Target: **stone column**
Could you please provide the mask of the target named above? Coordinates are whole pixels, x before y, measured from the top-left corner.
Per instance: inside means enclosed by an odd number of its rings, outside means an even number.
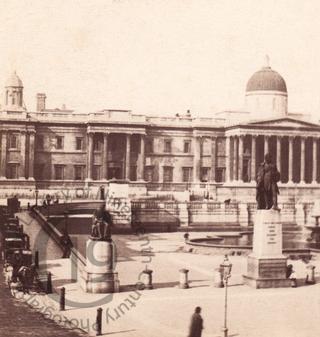
[[[269,137],[270,136],[266,135],[264,137],[264,155],[268,153],[269,151]]]
[[[292,183],[293,181],[293,137],[291,136],[288,137],[289,145],[288,162],[288,183]]]
[[[30,180],[34,180],[34,147],[35,139],[35,135],[32,131],[32,133],[29,133],[29,161],[28,178]]]
[[[230,180],[230,138],[228,135],[226,138],[226,152],[225,163],[226,169],[225,178],[225,182],[229,182]]]
[[[238,180],[238,173],[237,156],[238,151],[237,146],[238,139],[235,135],[233,138],[234,142],[233,140],[233,180],[236,181]]]
[[[251,154],[251,181],[255,182],[256,178],[256,140],[257,136],[256,135],[252,135],[252,139]]]
[[[239,143],[238,166],[238,180],[241,182],[243,182],[243,147],[244,135],[240,135],[239,138]]]
[[[281,136],[277,136],[276,139],[276,163],[278,171],[280,171],[281,174],[281,138],[282,138]]]
[[[108,180],[108,133],[104,133],[103,138],[104,138],[103,147],[103,154],[102,158],[103,160],[102,166],[103,170],[102,175],[102,179]]]
[[[88,135],[88,142],[87,159],[87,179],[91,180],[92,179],[92,175],[93,157],[93,140],[94,134],[90,132]]]
[[[140,151],[138,165],[137,170],[138,168],[137,175],[137,179],[140,180],[144,180],[144,175],[145,157],[145,135],[141,135],[140,138]]]
[[[317,183],[317,164],[318,166],[317,159],[317,147],[318,139],[315,137],[313,137],[313,154],[312,171],[312,183],[315,184]]]
[[[216,176],[215,178],[216,172],[216,155],[217,141],[217,137],[213,137],[211,138],[212,144],[211,151],[212,149],[211,158],[211,182],[215,182],[216,180]]]
[[[305,183],[305,142],[306,138],[305,137],[301,137],[301,164],[300,179],[300,183]]]
[[[20,166],[19,179],[25,179],[26,173],[26,132],[24,131],[22,131],[20,135]]]
[[[6,179],[6,172],[7,154],[7,133],[6,131],[2,131],[1,136],[1,152],[0,171],[0,178],[2,179]]]
[[[200,181],[200,168],[201,152],[200,150],[201,142],[199,137],[195,137],[194,140],[194,152],[193,171],[193,182],[196,183]]]
[[[126,134],[126,159],[125,164],[126,162],[125,169],[125,178],[126,180],[130,180],[130,157],[131,149],[130,151],[131,145],[131,134]]]

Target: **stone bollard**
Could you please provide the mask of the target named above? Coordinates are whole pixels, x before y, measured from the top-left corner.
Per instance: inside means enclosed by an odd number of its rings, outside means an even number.
[[[189,270],[184,268],[179,270],[180,274],[180,281],[179,288],[184,289],[185,289],[189,288],[188,275]]]
[[[219,267],[214,269],[214,286],[219,288],[223,288],[224,286],[223,279],[223,275],[221,267]]]
[[[51,272],[48,272],[47,276],[47,280],[46,293],[48,294],[52,294],[52,276]]]
[[[35,253],[34,262],[35,268],[38,269],[39,267],[39,252],[38,249]]]
[[[59,300],[60,306],[60,311],[65,311],[65,288],[63,287],[61,288],[60,297],[60,302]]]
[[[305,283],[308,284],[315,284],[315,266],[310,264],[306,267],[306,269],[307,273]]]
[[[102,308],[98,308],[97,310],[96,323],[96,336],[101,336],[102,334],[102,310],[103,310]]]
[[[146,279],[145,286],[146,289],[153,289],[152,280],[152,275],[153,271],[149,269],[145,268],[147,269],[143,270],[143,273]]]

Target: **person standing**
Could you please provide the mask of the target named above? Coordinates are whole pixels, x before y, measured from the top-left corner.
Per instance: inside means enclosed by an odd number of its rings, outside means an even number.
[[[203,328],[203,320],[200,314],[201,312],[201,307],[197,306],[193,315],[192,314],[190,325],[188,337],[201,337],[202,332]]]

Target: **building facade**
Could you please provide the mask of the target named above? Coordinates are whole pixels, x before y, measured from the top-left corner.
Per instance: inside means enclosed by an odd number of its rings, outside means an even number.
[[[255,175],[265,153],[270,152],[281,173],[281,197],[286,199],[302,195],[306,198],[320,197],[319,187],[320,177],[319,152],[320,124],[309,120],[307,115],[288,113],[288,97],[286,84],[283,78],[267,64],[250,78],[247,84],[245,96],[245,109],[241,111],[226,111],[216,114],[211,118],[193,118],[189,110],[184,116],[164,117],[152,117],[123,110],[105,110],[81,114],[67,109],[46,109],[46,94],[37,94],[36,111],[28,111],[23,104],[23,83],[15,72],[6,82],[4,99],[0,119],[1,150],[0,181],[2,192],[14,189],[22,191],[67,189],[106,185],[110,182],[129,183],[131,195],[191,193],[195,195],[204,195],[215,200],[228,198],[253,200],[255,193]]]

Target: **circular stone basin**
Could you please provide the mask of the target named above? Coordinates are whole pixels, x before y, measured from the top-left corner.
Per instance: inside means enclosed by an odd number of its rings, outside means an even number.
[[[223,249],[225,251],[226,249],[235,250],[240,256],[240,252],[247,251],[247,255],[252,249],[253,231],[245,231],[247,232],[242,232],[230,234],[215,234],[212,236],[207,236],[206,238],[202,238],[188,239],[190,240],[186,243],[191,246],[203,247],[219,249]],[[302,233],[296,232],[283,232],[283,252],[286,253],[310,254],[311,251],[319,252],[320,247],[320,243],[302,241]]]

